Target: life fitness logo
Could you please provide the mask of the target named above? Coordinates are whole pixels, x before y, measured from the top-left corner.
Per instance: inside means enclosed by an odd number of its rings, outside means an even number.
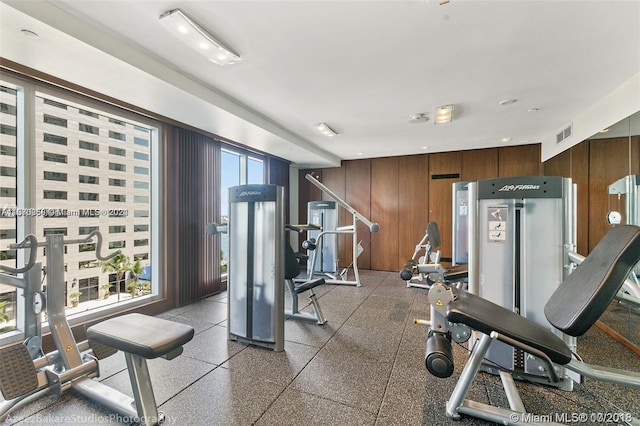
[[[256,195],[260,195],[263,194],[259,191],[243,191],[237,196],[240,197],[244,197]]]
[[[526,190],[538,190],[540,189],[540,185],[504,185],[503,187],[498,190],[501,192],[510,192]]]

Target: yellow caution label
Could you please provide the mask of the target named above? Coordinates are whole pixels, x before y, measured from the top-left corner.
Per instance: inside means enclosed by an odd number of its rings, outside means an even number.
[[[444,306],[444,305],[441,299],[437,299],[436,303],[434,304],[437,306]]]

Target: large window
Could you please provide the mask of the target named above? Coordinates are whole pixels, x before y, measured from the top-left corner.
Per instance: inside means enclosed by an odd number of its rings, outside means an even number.
[[[221,222],[226,223],[228,219],[229,209],[229,188],[239,185],[250,184],[264,184],[264,164],[263,160],[240,152],[223,149],[221,155]],[[221,270],[224,275],[227,271],[228,257],[228,241],[227,234],[221,234],[221,252],[220,256],[221,266]]]
[[[153,233],[158,227],[157,150],[158,128],[133,116],[125,116],[109,107],[56,92],[42,91],[30,83],[0,82],[0,162],[2,166],[0,177],[0,262],[11,267],[24,264],[20,251],[10,250],[8,245],[22,240],[26,234],[35,234],[39,241],[45,241],[47,234],[64,234],[67,239],[84,239],[92,230],[100,230],[103,236],[102,253],[119,249],[126,260],[121,266],[106,264],[96,259],[95,243],[66,245],[64,249],[65,292],[70,315],[111,304],[115,310],[122,303],[136,303],[139,296],[144,294],[157,295],[160,287],[157,280],[158,236]],[[0,345],[8,338],[4,331],[20,330],[20,309],[26,309],[20,297],[21,291],[0,282]],[[46,263],[46,249],[38,249],[38,262]],[[134,280],[144,268],[147,272],[144,280]],[[74,298],[79,300],[79,307],[72,308]],[[23,170],[30,170],[29,175],[23,175]],[[136,229],[136,233],[123,231]],[[33,111],[27,115],[21,111]]]
[[[18,168],[17,117],[18,93],[16,89],[0,84],[0,211],[0,263],[9,267],[16,267],[17,254],[15,250],[9,250],[8,245],[16,242],[17,232],[17,220],[12,210],[17,204],[17,176]],[[14,288],[0,284],[0,333],[15,330],[16,326],[17,300],[17,292]]]

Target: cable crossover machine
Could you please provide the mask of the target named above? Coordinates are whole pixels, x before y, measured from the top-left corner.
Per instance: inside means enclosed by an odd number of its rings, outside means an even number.
[[[331,190],[310,174],[306,174],[305,178],[324,193],[330,197],[339,205],[352,215],[352,225],[337,227],[331,230],[321,230],[315,237],[304,241],[301,245],[310,252],[309,279],[313,279],[316,272],[316,264],[318,256],[318,252],[317,247],[321,247],[324,239],[332,235],[337,235],[341,234],[352,235],[352,261],[350,265],[345,268],[340,272],[339,277],[329,277],[325,279],[325,283],[337,284],[361,286],[361,284],[357,262],[357,259],[363,250],[361,243],[358,239],[357,230],[357,225],[359,221],[366,225],[372,233],[378,232],[380,228],[378,223],[372,222],[360,213]],[[346,280],[348,269],[353,266],[354,280]]]

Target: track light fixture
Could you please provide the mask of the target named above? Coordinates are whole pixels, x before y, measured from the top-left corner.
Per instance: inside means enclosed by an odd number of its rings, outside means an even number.
[[[208,32],[179,9],[174,9],[164,13],[160,16],[160,20],[176,37],[211,61],[222,66],[234,63],[241,60],[240,56],[217,40]]]

